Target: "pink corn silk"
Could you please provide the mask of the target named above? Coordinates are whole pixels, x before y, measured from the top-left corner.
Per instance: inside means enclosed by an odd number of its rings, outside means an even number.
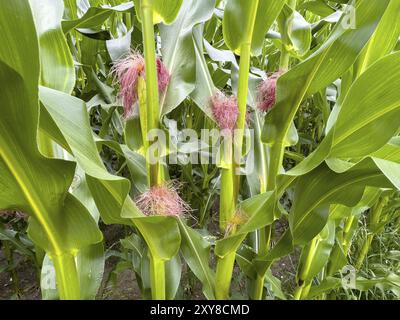
[[[232,96],[228,97],[221,92],[216,92],[211,99],[211,107],[213,115],[217,123],[221,130],[226,130],[226,129],[231,131],[235,129],[237,121],[239,115],[239,111],[236,97]]]
[[[143,56],[136,52],[131,52],[128,56],[116,62],[111,71],[120,85],[120,91],[118,95],[121,100],[122,100],[124,108],[124,117],[127,118],[131,117],[133,113],[133,109],[138,100],[138,83],[140,77],[145,78],[145,61]],[[158,88],[160,92],[164,92],[166,89],[170,80],[170,75],[167,69],[160,59],[157,56],[157,66]]]
[[[145,215],[150,216],[156,215],[167,216],[182,216],[190,211],[190,207],[179,195],[174,184],[170,182],[162,185],[152,187],[147,191],[136,198],[135,202],[137,206]]]
[[[279,78],[283,73],[282,71],[278,71],[274,73],[269,77],[269,78],[262,82],[258,89],[258,102],[257,107],[260,111],[264,112],[268,111],[275,105],[276,101],[276,92],[277,82]]]
[[[159,92],[164,92],[166,89],[170,81],[171,77],[171,76],[165,65],[163,63],[158,57],[157,59],[157,68],[158,84]]]

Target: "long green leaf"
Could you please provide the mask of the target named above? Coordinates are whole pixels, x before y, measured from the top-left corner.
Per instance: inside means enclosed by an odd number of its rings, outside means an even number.
[[[393,184],[386,178],[371,159],[366,159],[344,173],[339,174],[332,171],[324,165],[322,165],[310,173],[299,178],[295,188],[294,202],[289,219],[293,240],[295,244],[305,244],[316,236],[323,228],[327,222],[329,211],[329,205],[334,204],[342,204],[351,207],[355,206],[359,202],[363,195],[365,187],[369,186],[381,188],[393,188]]]
[[[264,142],[272,145],[273,160],[270,166],[269,175],[277,176],[283,155],[284,149],[287,145],[287,136],[298,108],[303,100],[310,95],[323,89],[345,73],[354,62],[375,30],[388,4],[387,0],[378,1],[358,0],[355,8],[357,23],[357,29],[349,29],[342,23],[344,18],[339,21],[326,42],[314,53],[304,61],[279,78],[277,92],[277,102],[275,106],[267,116],[262,136]]]
[[[181,7],[184,0],[134,0],[136,13],[139,19],[141,18],[141,10],[142,4],[151,5],[153,10],[153,21],[155,25],[162,22],[166,24],[171,24],[176,18],[179,12]]]
[[[160,109],[162,115],[167,114],[179,105],[188,95],[194,91],[196,84],[196,53],[192,35],[194,26],[208,20],[212,15],[215,3],[215,0],[205,0],[201,1],[191,0],[184,0],[180,13],[172,25],[160,25],[160,34],[163,45],[162,48],[163,61],[171,74],[171,79],[166,91],[161,97]]]
[[[251,43],[252,52],[255,56],[260,54],[264,39],[267,32],[275,20],[285,4],[285,1],[279,0],[229,0],[226,5],[224,13],[223,24],[223,28],[224,38],[227,45],[231,50],[240,55],[240,48],[243,43]]]
[[[314,152],[301,163],[286,174],[291,175],[299,175],[304,174],[315,168],[323,161],[328,158],[355,158],[368,156],[382,147],[394,136],[400,126],[397,120],[400,116],[400,93],[398,89],[400,85],[400,53],[394,53],[381,59],[369,68],[354,82],[342,104],[335,124],[326,137]]]
[[[71,93],[75,84],[75,73],[73,59],[61,28],[61,22],[64,11],[64,5],[62,0],[29,0],[34,14],[37,33],[39,39],[39,43],[41,67],[41,84],[66,93]]]
[[[391,53],[398,41],[400,34],[400,0],[391,0],[376,30],[361,54],[357,62],[357,70],[360,75],[366,68],[387,54]]]
[[[203,291],[207,299],[213,300],[215,298],[214,294],[215,290],[215,276],[209,266],[209,262],[210,244],[198,233],[194,230],[190,228],[181,220],[179,220],[179,226],[182,237],[182,245],[181,249],[184,257],[190,268],[203,285]]]
[[[129,11],[133,9],[133,2],[127,2],[125,3],[111,8],[95,7],[90,7],[88,10],[81,18],[73,20],[69,20],[63,21],[62,25],[64,33],[68,33],[75,28],[94,28],[102,25],[113,13],[118,12],[125,12]]]
[[[204,26],[203,24],[197,24],[193,29],[193,38],[194,46],[196,57],[196,81],[195,90],[191,93],[191,97],[196,103],[199,108],[211,119],[213,119],[213,115],[211,109],[209,101],[211,96],[213,96],[216,90],[216,88],[213,82],[204,54],[203,36]]]
[[[395,53],[380,60],[363,73],[351,88],[343,104],[342,108],[335,125],[333,145],[330,153],[330,157],[343,158],[353,158],[367,155],[377,150],[390,140],[395,134],[400,126],[398,120],[400,117],[400,93],[398,89],[400,86],[400,53]]]
[[[9,44],[0,50],[1,100],[2,117],[0,123],[0,152],[1,156],[0,167],[0,180],[1,190],[0,207],[9,208],[18,208],[33,215],[29,231],[31,236],[36,243],[48,252],[54,255],[60,255],[66,252],[74,253],[80,248],[99,241],[103,238],[94,221],[84,207],[68,191],[74,175],[75,165],[68,161],[46,159],[38,151],[36,142],[39,111],[38,104],[39,58],[37,37],[30,7],[28,1],[21,1],[17,3],[5,2],[1,4],[1,26],[3,31],[0,39]],[[13,12],[20,12],[18,16],[14,16]],[[27,47],[31,48],[28,53]]]

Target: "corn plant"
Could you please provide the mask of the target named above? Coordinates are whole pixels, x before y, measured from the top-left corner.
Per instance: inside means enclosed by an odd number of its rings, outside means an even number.
[[[181,299],[185,278],[199,284],[205,299],[323,299],[367,297],[379,287],[385,297],[399,296],[400,275],[394,266],[379,267],[387,272],[365,272],[378,240],[390,246],[398,229],[400,174],[400,0],[307,1],[303,0],[51,0],[0,1],[0,106],[0,229],[1,248],[8,265],[0,271],[10,273],[17,298],[22,295],[14,265],[15,254],[27,256],[39,273],[42,299],[101,299],[100,289],[106,278],[105,260],[112,255],[121,259],[119,266],[133,271],[143,299]],[[294,288],[285,290],[276,276],[277,262],[288,257],[295,259]],[[107,247],[103,231],[111,225],[124,226],[118,249]],[[22,224],[8,218],[22,213]],[[236,290],[241,278],[246,291]]]

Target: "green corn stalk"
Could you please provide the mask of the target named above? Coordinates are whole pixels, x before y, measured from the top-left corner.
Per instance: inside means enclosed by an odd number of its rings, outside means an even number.
[[[292,21],[291,17],[286,17],[288,18],[278,20],[282,36],[282,46],[280,64],[280,70],[287,71],[289,67],[290,58],[290,54],[287,49],[287,47],[290,43],[289,33]],[[258,231],[259,235],[259,255],[263,256],[267,254],[269,250],[272,231],[272,225],[266,226],[268,227],[263,228]],[[263,174],[260,192],[262,193],[275,190],[276,178],[267,174],[267,169],[263,173]],[[259,300],[263,299],[265,277],[258,274],[253,286],[253,298]],[[289,0],[287,4],[293,11],[295,11],[296,5],[296,0]],[[263,157],[266,162],[267,156],[264,148],[261,148],[261,152],[265,155]],[[274,154],[272,154],[269,161],[274,161]]]
[[[235,163],[234,153],[237,152],[241,153],[243,142],[247,109],[247,102],[249,75],[251,52],[252,37],[255,23],[258,1],[253,1],[251,10],[252,14],[251,22],[248,24],[249,28],[247,31],[248,38],[246,42],[241,45],[240,50],[241,56],[240,60],[239,73],[238,101],[239,115],[237,123],[237,130],[235,130],[234,143],[234,151],[232,154],[231,168],[222,170],[221,186],[220,221],[221,230],[226,229],[226,225],[224,221],[230,221],[236,212],[236,205],[238,198],[238,194],[240,183],[240,175],[237,171],[241,163]],[[227,299],[229,296],[229,290],[231,282],[236,252],[231,252],[226,256],[218,260],[216,276],[216,295],[217,299]],[[230,234],[235,234],[234,228]]]
[[[297,300],[306,299],[312,284],[312,280],[313,279],[309,280],[309,274],[313,261],[315,257],[316,250],[318,243],[318,237],[315,237],[311,242],[310,246],[308,249],[306,261],[303,268],[300,271],[298,276],[298,280],[300,283],[296,289],[294,295],[294,299]]]
[[[155,37],[153,19],[153,8],[150,0],[143,0],[141,7],[142,12],[142,23],[144,48],[144,52],[146,72],[146,91],[147,113],[147,126],[148,130],[157,129],[159,128],[159,102],[158,83],[157,74],[156,59],[154,39]],[[159,164],[150,164],[150,185],[153,186],[160,183],[159,174]]]
[[[365,241],[362,246],[358,257],[355,266],[358,271],[361,268],[367,255],[373,240],[378,232],[378,227],[381,221],[381,217],[383,212],[384,207],[386,206],[389,201],[389,197],[384,195],[379,201],[373,208],[369,218],[368,229],[369,232]]]
[[[143,0],[141,6],[142,25],[144,46],[144,51],[146,74],[146,101],[147,111],[142,111],[142,123],[147,123],[147,129],[150,130],[159,128],[159,98],[156,59],[154,39],[155,38],[153,18],[153,9],[151,1],[147,0]],[[165,262],[152,255],[150,258],[150,274],[152,293],[152,298],[156,300],[165,300],[166,296],[165,289]],[[150,187],[155,186],[161,183],[159,168],[159,163],[155,164],[147,164],[149,172],[149,179]],[[142,138],[146,141],[147,134]],[[147,112],[145,117],[143,112]],[[144,144],[148,147],[148,142]]]
[[[236,205],[234,181],[234,173],[235,169],[232,152],[229,152],[229,155],[226,160],[230,168],[226,169],[222,169],[221,176],[220,210],[220,229],[223,234],[226,232],[228,225],[235,213],[236,209]],[[218,260],[216,274],[216,290],[215,294],[217,299],[227,299],[229,296],[229,292],[236,252],[233,252]],[[233,233],[234,229],[230,232]]]

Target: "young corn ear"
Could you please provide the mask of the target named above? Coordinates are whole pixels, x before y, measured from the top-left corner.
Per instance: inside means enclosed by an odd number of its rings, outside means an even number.
[[[265,112],[269,111],[275,104],[276,102],[276,92],[277,82],[279,78],[283,73],[282,71],[279,71],[274,73],[268,78],[262,82],[258,89],[258,102],[257,107],[260,111]]]
[[[127,119],[131,117],[135,114],[135,106],[138,101],[138,85],[140,77],[145,78],[145,59],[141,54],[133,50],[129,55],[122,59],[117,61],[112,68],[111,73],[113,74],[120,86],[120,90],[118,96],[122,100],[124,108],[124,117]],[[162,62],[160,58],[157,57],[157,68],[158,86],[159,92],[164,92],[168,85],[171,77],[168,70]]]
[[[222,92],[218,91],[212,96],[210,100],[211,108],[213,115],[218,125],[221,130],[227,130],[232,131],[235,129],[239,114],[238,104],[237,102],[237,98],[233,96],[228,97]]]

